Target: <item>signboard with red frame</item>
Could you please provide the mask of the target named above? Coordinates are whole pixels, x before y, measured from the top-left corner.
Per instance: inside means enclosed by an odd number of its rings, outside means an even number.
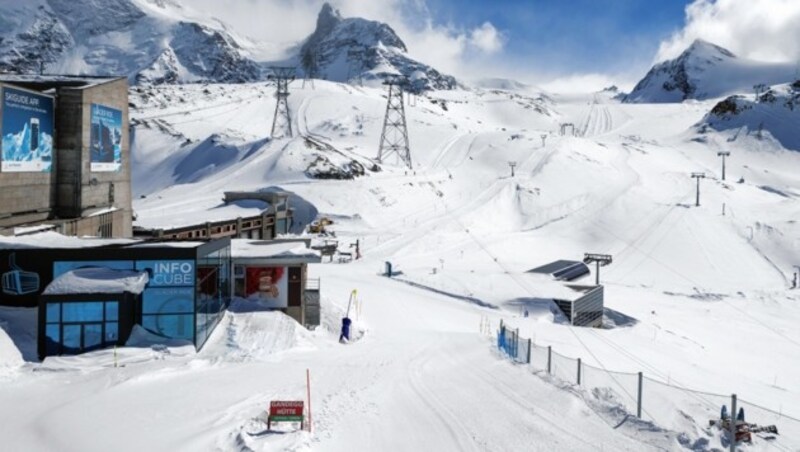
[[[268,420],[268,429],[271,429],[271,422],[301,422],[301,431],[304,426],[304,401],[271,401],[270,404]]]

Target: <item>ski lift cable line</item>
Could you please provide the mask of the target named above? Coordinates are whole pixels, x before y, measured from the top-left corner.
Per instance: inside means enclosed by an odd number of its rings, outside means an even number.
[[[800,343],[755,317],[749,315],[740,308],[727,301],[723,297],[718,300],[738,312],[754,323],[759,325],[771,331],[793,345],[800,347]],[[702,287],[702,285],[688,276],[655,258],[649,253],[642,250],[634,244],[630,243],[633,248],[640,252],[646,257],[676,275],[691,283],[696,287]],[[593,223],[594,224],[624,243],[628,243],[626,240],[620,237],[610,230],[595,220]]]
[[[452,220],[456,222],[478,246],[484,253],[488,256],[526,292],[531,293],[530,289],[522,282],[495,256],[481,243],[479,239],[466,228],[460,220],[447,210],[445,205],[445,215],[450,216]],[[607,373],[632,401],[637,401],[613,375],[582,340],[572,328],[568,329],[576,338],[581,345],[601,367],[603,371]],[[697,391],[691,390],[685,387],[675,386],[674,387],[688,394],[692,397],[712,408],[716,408],[716,405],[699,395]],[[635,358],[634,360],[647,367],[663,377],[663,375],[652,367],[643,362],[641,359]],[[651,419],[655,419],[652,415],[643,408],[643,412],[648,415]],[[599,333],[593,331],[589,331],[598,337],[600,337]],[[628,244],[641,252],[634,244]],[[611,233],[616,237],[626,243],[626,241]],[[653,258],[645,253],[648,257]],[[689,279],[690,282],[695,283]],[[628,353],[630,356],[634,356]]]
[[[504,272],[526,292],[533,295],[533,291],[511,271],[495,256],[465,227],[461,221],[445,209],[445,214],[451,217],[473,240]],[[625,393],[629,397],[635,402],[638,400],[624,388],[624,387],[606,367],[580,338],[572,328],[567,328],[575,337],[584,349],[590,354],[597,364],[599,364],[603,370]],[[643,412],[652,418],[654,417],[643,408]]]
[[[598,339],[608,344],[613,349],[619,352],[633,361],[664,379],[664,374],[656,368],[612,341],[608,338],[604,337],[592,329],[591,333]],[[667,378],[673,382],[665,384],[676,388],[689,395],[698,401],[709,407],[716,409],[716,405],[704,397],[703,394],[711,396],[725,396],[690,389],[673,379]]]
[[[500,261],[498,257],[494,256],[482,242],[473,234],[470,231],[460,220],[447,209],[445,204],[445,215],[450,217],[459,227],[463,229],[466,233],[478,246],[484,253],[488,256],[518,285],[526,292],[533,295],[533,291],[508,268]],[[621,384],[614,375],[610,373],[603,363],[597,357],[580,338],[572,328],[567,328],[576,338],[581,345],[601,367],[606,374],[615,381],[616,384],[621,387],[628,397],[635,402],[637,401]],[[643,408],[643,412],[652,418],[654,417]]]
[[[159,119],[167,117],[185,115],[200,111],[203,111],[223,107],[228,105],[237,104],[263,96],[260,92],[258,95],[249,96],[206,106],[184,110],[165,113],[141,117],[133,117],[137,120],[146,120]]]

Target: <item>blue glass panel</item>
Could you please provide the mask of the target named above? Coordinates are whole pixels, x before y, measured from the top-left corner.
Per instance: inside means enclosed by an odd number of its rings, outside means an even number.
[[[194,334],[193,315],[142,315],[142,326],[146,329],[154,333],[165,337],[181,339],[192,340]]]
[[[64,352],[76,352],[80,351],[81,345],[81,325],[63,325],[63,338],[62,343],[64,347]]]
[[[45,328],[45,332],[46,340],[45,338],[46,348],[46,356],[55,355],[60,353],[60,325],[55,324],[53,325],[47,325]]]
[[[194,292],[192,288],[149,288],[144,291],[142,309],[143,314],[178,313],[190,313],[194,312]]]
[[[105,322],[105,342],[110,343],[116,343],[118,340],[118,322]]]
[[[102,322],[103,318],[103,302],[77,302],[75,303],[63,303],[63,309],[62,313],[63,317],[63,322],[75,322],[98,321]]]
[[[102,324],[84,324],[83,327],[83,346],[85,350],[88,350],[100,347],[103,343]]]
[[[60,322],[60,303],[51,303],[46,306],[46,323],[56,323]]]
[[[276,222],[276,234],[284,234],[286,233],[287,225],[286,219],[278,219]]]
[[[118,302],[106,302],[105,307],[105,321],[118,321]]]
[[[45,334],[48,340],[58,343],[60,343],[60,325],[47,325],[45,329]]]

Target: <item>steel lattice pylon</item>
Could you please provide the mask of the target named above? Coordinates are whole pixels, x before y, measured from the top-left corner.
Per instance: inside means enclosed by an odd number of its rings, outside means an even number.
[[[408,167],[412,169],[412,162],[405,115],[403,92],[403,88],[407,83],[407,78],[400,76],[388,76],[384,82],[388,87],[387,106],[377,159],[378,163],[384,163],[385,159],[394,154]]]
[[[295,78],[297,70],[293,67],[271,67],[272,73],[268,78],[276,82],[276,91],[275,95],[277,102],[272,126],[271,135],[272,139],[283,137],[293,137],[290,112],[288,102],[289,91],[288,86]]]

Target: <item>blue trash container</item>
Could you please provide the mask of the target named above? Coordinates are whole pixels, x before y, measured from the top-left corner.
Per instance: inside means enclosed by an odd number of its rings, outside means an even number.
[[[346,317],[342,319],[342,325],[341,334],[339,340],[342,341],[346,339],[348,342],[350,338],[350,327],[352,322],[353,321],[349,318]]]

